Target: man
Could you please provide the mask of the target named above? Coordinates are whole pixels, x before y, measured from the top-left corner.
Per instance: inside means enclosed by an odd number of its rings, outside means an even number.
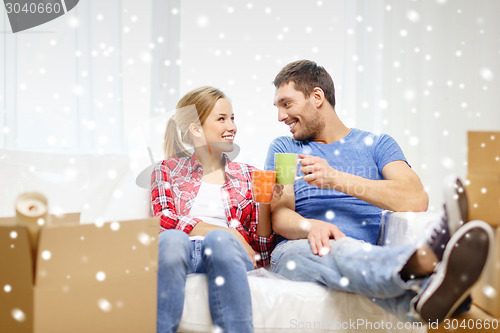
[[[345,126],[335,112],[334,82],[324,68],[311,61],[302,60],[291,63],[284,67],[274,80],[276,91],[274,104],[278,109],[278,120],[289,126],[293,137],[281,137],[274,140],[270,146],[266,162],[266,169],[274,169],[274,153],[297,153],[302,158],[300,172],[304,174],[303,179],[285,187],[282,197],[272,212],[273,230],[285,239],[274,250],[271,261],[273,271],[294,280],[317,282],[334,289],[362,294],[404,319],[441,320],[451,315],[468,297],[470,288],[477,281],[488,258],[492,241],[492,232],[484,222],[464,223],[467,217],[449,219],[450,211],[460,211],[459,200],[454,200],[430,238],[418,248],[413,245],[397,247],[383,247],[374,245],[377,238],[382,210],[403,211],[427,211],[428,197],[417,174],[411,169],[397,143],[389,135],[378,135]]]

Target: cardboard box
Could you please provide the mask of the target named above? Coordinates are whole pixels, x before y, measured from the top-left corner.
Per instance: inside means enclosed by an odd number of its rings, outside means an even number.
[[[36,269],[34,275],[27,228],[16,226],[14,218],[0,219],[0,332],[13,333],[78,333],[139,332],[156,333],[157,243],[159,222],[156,218],[128,221],[81,225],[75,219],[75,214],[58,218],[53,216],[51,224],[43,227],[40,232]]]
[[[473,289],[472,294],[473,300],[476,305],[486,312],[500,319],[500,228],[495,228],[495,244],[493,257],[489,264],[486,268],[480,280]]]
[[[470,131],[468,134],[468,160],[467,193],[469,201],[469,220],[477,219],[482,220],[494,226],[500,226],[500,132]]]

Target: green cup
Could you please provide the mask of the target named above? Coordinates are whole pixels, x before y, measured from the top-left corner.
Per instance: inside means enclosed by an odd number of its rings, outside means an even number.
[[[299,163],[303,160],[298,157],[298,154],[292,153],[275,153],[275,159],[276,183],[285,185],[288,184],[293,184],[295,181],[303,178],[303,176],[299,177],[298,178],[297,174]]]

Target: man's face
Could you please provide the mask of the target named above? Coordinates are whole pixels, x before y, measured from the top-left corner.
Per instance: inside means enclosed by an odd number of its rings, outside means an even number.
[[[294,139],[299,141],[308,140],[314,141],[319,136],[325,125],[322,116],[313,103],[313,97],[312,93],[309,97],[305,97],[303,93],[295,89],[293,81],[280,86],[276,90],[274,104],[278,109],[278,120],[285,123],[289,127]]]

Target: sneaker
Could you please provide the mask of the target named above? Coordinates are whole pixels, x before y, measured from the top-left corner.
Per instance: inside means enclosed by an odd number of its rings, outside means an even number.
[[[434,272],[420,292],[411,302],[423,321],[432,322],[448,318],[467,300],[472,287],[478,280],[489,259],[493,244],[493,234],[490,226],[482,221],[472,221],[458,229],[447,244],[442,260],[437,266]]]
[[[439,260],[441,262],[446,245],[452,236],[464,223],[468,221],[468,202],[465,189],[459,178],[451,176],[445,181],[444,192],[445,203],[444,206],[444,214],[439,224],[433,231],[426,244],[433,250]]]
[[[442,260],[444,251],[447,244],[450,240],[451,236],[448,219],[446,213],[441,219],[439,224],[434,228],[428,240],[427,239],[427,244],[432,250],[438,259],[438,263]]]
[[[468,201],[466,191],[460,179],[454,176],[450,176],[446,178],[444,186],[444,210],[449,222],[449,227],[451,235],[461,226],[468,221]]]

